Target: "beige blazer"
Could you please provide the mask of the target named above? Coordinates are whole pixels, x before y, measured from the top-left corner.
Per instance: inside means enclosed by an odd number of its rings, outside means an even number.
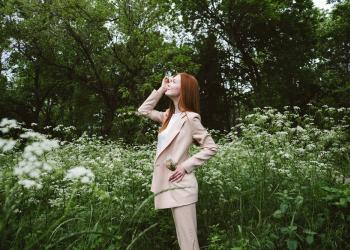
[[[155,156],[153,164],[154,165],[152,178],[151,191],[156,194],[155,199],[155,209],[168,208],[189,204],[198,201],[198,184],[194,172],[195,169],[217,153],[218,146],[214,141],[211,136],[201,123],[201,118],[199,113],[187,111],[180,115],[181,119],[174,123],[171,131],[169,132],[168,137],[159,151]],[[163,95],[159,91],[154,89],[148,97],[137,110],[138,115],[147,117],[161,124],[166,117],[168,109],[164,112],[153,109]],[[166,160],[170,158],[176,164],[182,163],[187,173],[180,182],[172,182],[168,180],[173,172],[166,167]],[[201,150],[194,155],[190,156],[188,151],[193,142],[193,138],[200,144]]]

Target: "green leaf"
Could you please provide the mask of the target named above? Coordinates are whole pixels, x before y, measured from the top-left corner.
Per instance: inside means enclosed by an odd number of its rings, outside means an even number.
[[[284,203],[283,202],[280,206],[280,209],[283,213],[287,211],[288,207],[288,204]]]
[[[282,218],[283,214],[281,210],[277,210],[273,213],[273,217],[278,218],[278,219]]]
[[[310,245],[314,242],[314,238],[313,235],[308,235],[306,238],[306,242]]]
[[[297,248],[298,242],[295,240],[287,240],[287,246],[289,250],[296,250]]]

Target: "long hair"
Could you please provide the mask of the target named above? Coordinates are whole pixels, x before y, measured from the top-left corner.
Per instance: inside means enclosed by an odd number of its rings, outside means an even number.
[[[181,84],[179,102],[179,109],[181,112],[190,111],[200,114],[200,102],[199,85],[197,79],[193,75],[183,72],[177,74],[180,74]],[[175,107],[173,102],[171,99],[169,102],[169,107],[166,114],[161,126],[158,132],[160,133],[162,131],[166,128],[171,118],[175,111]]]

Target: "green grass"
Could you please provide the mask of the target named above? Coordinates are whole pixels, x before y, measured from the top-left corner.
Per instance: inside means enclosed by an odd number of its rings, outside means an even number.
[[[350,249],[350,185],[347,179],[350,175],[349,109],[343,108],[337,109],[325,107],[311,109],[308,115],[300,115],[298,107],[287,108],[282,113],[270,108],[256,109],[254,113],[246,116],[225,135],[215,136],[219,149],[218,153],[195,171],[199,186],[199,200],[197,204],[198,235],[201,249]],[[44,138],[40,135],[15,126],[14,122],[3,120],[0,125],[4,134],[0,142],[0,148],[5,149],[0,155],[1,166],[0,173],[0,249],[178,249],[175,229],[170,210],[154,210],[153,197],[150,189],[155,145],[128,146],[94,136],[89,137],[85,134],[72,142],[64,143]],[[17,131],[24,135],[14,145],[10,143],[11,131]],[[75,177],[67,178],[67,170],[80,166],[88,171],[76,170]],[[201,149],[192,147],[191,155]]]

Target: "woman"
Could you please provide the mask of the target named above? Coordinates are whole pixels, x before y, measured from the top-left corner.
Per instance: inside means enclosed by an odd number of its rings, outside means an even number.
[[[201,123],[201,118],[199,114],[199,88],[198,83],[195,77],[186,73],[179,73],[174,77],[164,77],[160,88],[153,91],[138,109],[138,114],[145,116],[161,124],[158,135],[157,151],[154,160],[154,165],[151,189],[156,194],[154,199],[155,209],[171,208],[172,213],[176,228],[178,242],[181,250],[187,250],[199,249],[197,234],[196,203],[198,200],[198,184],[193,171],[195,169],[217,153],[218,147],[208,132]],[[168,109],[164,112],[153,109],[164,94],[171,99]],[[188,151],[193,142],[200,146],[201,150],[190,157]]]

